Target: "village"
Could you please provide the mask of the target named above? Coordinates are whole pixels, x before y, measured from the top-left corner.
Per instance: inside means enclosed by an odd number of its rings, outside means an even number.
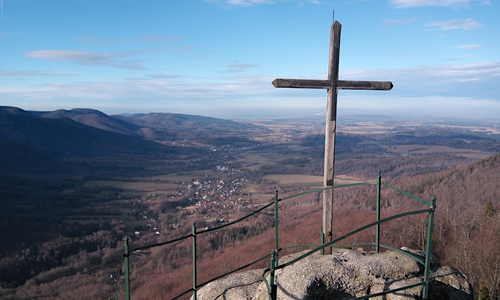
[[[194,177],[189,181],[181,181],[177,182],[180,186],[172,193],[152,193],[135,200],[141,203],[136,209],[136,218],[142,221],[142,225],[136,227],[134,234],[135,238],[140,238],[145,234],[153,234],[157,236],[168,237],[176,236],[191,226],[194,221],[199,229],[206,230],[229,223],[237,218],[261,207],[260,202],[253,198],[251,193],[243,190],[245,184],[249,183],[249,179],[252,175],[246,168],[250,163],[235,158],[238,153],[267,146],[262,143],[256,143],[252,146],[244,146],[240,147],[228,146],[209,147],[215,155],[217,164],[212,166],[204,175]],[[162,219],[161,215],[171,215]]]
[[[161,214],[150,209],[141,209],[137,210],[137,217],[143,222],[144,226],[135,227],[134,236],[138,238],[147,233],[153,233],[158,236],[166,236],[178,235],[172,232],[180,228],[185,228],[192,225],[192,220],[196,220],[199,229],[210,229],[225,224],[232,221],[238,216],[240,212],[246,212],[247,209],[258,209],[259,206],[254,203],[249,195],[242,194],[241,191],[246,181],[245,172],[237,169],[231,169],[221,166],[216,166],[220,173],[221,177],[215,177],[206,175],[206,177],[192,180],[184,185],[184,189],[179,191],[176,196],[171,195],[167,197],[162,194],[155,194],[146,198],[142,198],[142,202],[159,202],[164,201],[181,204],[176,207],[171,207],[164,212],[174,214],[178,217],[172,219],[172,222],[166,223],[160,219],[156,219],[155,216]]]

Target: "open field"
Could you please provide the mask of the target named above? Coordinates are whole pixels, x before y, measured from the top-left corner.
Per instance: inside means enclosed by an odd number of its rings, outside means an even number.
[[[189,182],[193,179],[200,179],[204,177],[206,175],[210,176],[214,176],[219,173],[212,170],[201,170],[199,171],[185,172],[173,173],[162,175],[153,176],[145,179],[158,180],[177,182],[180,181],[185,182]]]
[[[168,182],[139,181],[117,181],[97,180],[91,181],[85,182],[84,187],[95,187],[106,186],[113,187],[124,191],[122,192],[142,195],[147,194],[152,192],[163,193],[168,193],[182,185]]]
[[[247,183],[242,187],[241,192],[241,199],[245,201],[247,200],[253,204],[257,204],[268,203],[274,199],[274,191],[272,188],[266,189],[262,189],[261,185],[251,183],[249,184]]]
[[[346,126],[342,127],[341,132],[353,134],[359,134],[363,135],[368,134],[379,134],[386,133],[393,130],[394,126],[367,126],[369,127],[361,126]]]
[[[487,126],[462,126],[442,125],[438,125],[439,127],[444,128],[464,128],[468,129],[473,132],[489,133],[494,134],[500,134],[500,129],[499,127]]]
[[[359,183],[366,182],[372,182],[376,181],[376,178],[367,178],[369,179],[363,178],[357,178],[352,176],[342,175],[338,175],[340,176],[335,176],[334,183],[336,185],[342,185]]]
[[[88,226],[92,224],[97,225],[102,224],[106,224],[114,220],[116,220],[130,228],[135,228],[139,225],[143,225],[143,220],[136,218],[136,212],[131,202],[126,200],[116,200],[84,207],[80,208],[81,214],[66,217],[61,221],[71,226],[76,224],[81,225]]]
[[[453,154],[458,155],[469,158],[478,159],[483,159],[491,156],[495,154],[491,152],[486,152],[478,150],[462,149],[453,148],[445,146],[437,146],[429,145],[431,146],[423,145],[398,145],[394,146],[381,146],[389,151],[393,152],[397,152],[403,154],[420,154],[424,155],[433,154]]]
[[[203,171],[198,171],[166,174],[149,177],[136,178],[138,180],[124,181],[102,180],[96,180],[86,181],[83,188],[100,187],[105,190],[119,189],[126,193],[141,195],[152,193],[170,193],[185,185],[187,183],[192,181],[192,179],[201,179],[206,177],[204,176],[209,176],[222,175],[210,170],[201,170]]]
[[[323,186],[323,176],[304,175],[298,174],[272,174],[264,176],[264,178],[272,180],[277,182],[283,185],[290,185],[297,184],[313,186]],[[335,185],[340,185],[358,183],[368,181],[368,180],[357,179],[349,177],[344,176],[340,176],[335,178]]]
[[[277,182],[280,184],[287,185],[295,184],[318,185],[322,185],[323,181],[323,176],[304,175],[298,174],[272,174],[264,176],[265,179],[269,179]]]
[[[256,153],[247,153],[249,154],[245,154],[243,159],[246,163],[247,164],[252,165],[247,168],[251,170],[256,170],[260,168],[263,165],[274,165],[275,163],[272,159]]]

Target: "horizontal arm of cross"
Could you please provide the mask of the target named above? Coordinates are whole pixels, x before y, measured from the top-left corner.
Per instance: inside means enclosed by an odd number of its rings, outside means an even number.
[[[302,88],[323,89],[327,89],[332,87],[332,80],[315,80],[293,79],[276,79],[271,83],[277,88]],[[388,81],[347,81],[339,80],[337,83],[337,89],[360,90],[391,90],[393,86],[392,82]]]

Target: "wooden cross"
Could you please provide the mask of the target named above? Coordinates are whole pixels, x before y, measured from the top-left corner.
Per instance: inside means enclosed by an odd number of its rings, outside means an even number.
[[[341,25],[337,20],[331,27],[330,45],[329,66],[328,80],[322,80],[284,79],[276,79],[271,83],[278,88],[302,88],[327,89],[327,110],[325,140],[324,177],[324,187],[332,187],[334,183],[335,136],[336,130],[337,98],[337,93],[338,89],[360,90],[391,90],[393,86],[392,82],[368,81],[346,81],[338,80],[340,39]],[[333,189],[323,190],[323,225],[324,239],[325,243],[331,242],[332,238],[333,200]],[[331,247],[326,247],[325,254],[331,254]]]

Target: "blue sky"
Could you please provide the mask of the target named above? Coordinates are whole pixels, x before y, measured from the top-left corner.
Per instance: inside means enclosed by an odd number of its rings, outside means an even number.
[[[326,114],[326,90],[276,89],[270,83],[276,78],[327,79],[330,26],[334,16],[342,25],[340,53],[340,80],[374,80],[393,81],[393,91],[339,91],[338,106],[339,114],[413,114],[430,116],[483,117],[500,117],[500,2],[493,0],[167,0],[134,1],[124,0],[0,0],[0,105],[16,106],[26,110],[47,110],[81,108],[94,108],[109,114],[149,112],[172,112],[228,118],[303,116]]]

